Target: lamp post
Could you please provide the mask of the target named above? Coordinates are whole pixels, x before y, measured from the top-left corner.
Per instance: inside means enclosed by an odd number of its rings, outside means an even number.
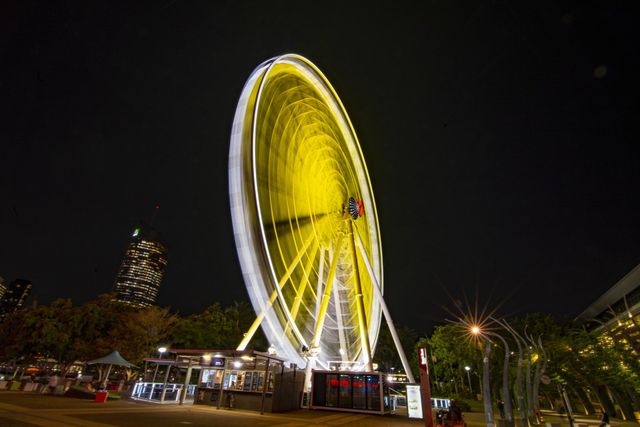
[[[506,417],[509,422],[513,422],[513,413],[511,403],[509,388],[509,381],[508,377],[509,371],[509,364],[510,352],[508,344],[504,338],[498,334],[494,332],[485,332],[485,334],[489,336],[493,336],[501,340],[503,344],[505,353],[504,357],[503,368],[503,390],[504,408]]]
[[[483,391],[482,389],[486,427],[494,427],[494,419],[493,410],[490,392],[489,367],[489,358],[491,350],[491,343],[487,335],[482,334],[479,326],[473,325],[470,329],[471,334],[485,338],[485,354],[483,360]]]
[[[529,420],[527,416],[525,393],[523,382],[523,374],[522,370],[523,364],[523,353],[521,341],[527,343],[506,321],[501,321],[493,318],[491,319],[501,326],[510,333],[517,345],[518,349],[517,375],[516,382],[516,390],[519,413],[521,419],[524,427],[529,427]]]
[[[473,390],[471,381],[470,376],[471,367],[467,366],[465,366],[464,369],[465,369],[468,380],[470,391],[470,392],[473,397]]]

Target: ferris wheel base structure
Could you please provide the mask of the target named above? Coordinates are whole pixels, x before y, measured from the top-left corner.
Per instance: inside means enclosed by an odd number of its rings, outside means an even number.
[[[369,177],[357,137],[343,105],[330,83],[315,65],[300,55],[288,54],[273,58],[259,65],[247,80],[238,103],[232,128],[229,161],[229,190],[234,236],[245,283],[257,317],[237,349],[244,349],[261,326],[274,351],[291,362],[306,367],[308,380],[312,368],[330,369],[330,365],[347,366],[352,370],[371,371],[373,353],[378,338],[382,316],[386,320],[409,381],[415,381],[383,297],[383,266],[378,219]]]

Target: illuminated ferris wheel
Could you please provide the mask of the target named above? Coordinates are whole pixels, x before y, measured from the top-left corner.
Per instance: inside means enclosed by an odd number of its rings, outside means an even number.
[[[342,363],[354,369],[371,370],[371,358],[378,336],[383,310],[395,340],[397,336],[383,300],[383,266],[378,219],[369,177],[356,135],[342,103],[326,78],[308,59],[290,54],[267,60],[254,70],[244,87],[236,111],[232,130],[229,167],[231,208],[236,244],[245,281],[257,318],[238,349],[244,349],[260,324],[277,353],[302,366],[311,360],[326,369],[330,363]],[[406,358],[399,348],[404,363]]]

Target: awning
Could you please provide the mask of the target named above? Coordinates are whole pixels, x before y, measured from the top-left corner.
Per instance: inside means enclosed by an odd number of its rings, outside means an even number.
[[[118,351],[113,351],[112,353],[103,357],[88,362],[86,363],[90,365],[95,364],[105,364],[110,365],[123,366],[127,368],[131,368],[132,367],[136,368],[138,367],[127,361],[122,357]]]

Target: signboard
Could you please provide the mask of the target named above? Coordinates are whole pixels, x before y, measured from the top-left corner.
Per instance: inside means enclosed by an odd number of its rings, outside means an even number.
[[[421,405],[426,427],[434,427],[431,398],[427,351],[425,347],[418,348],[418,360],[420,376]]]
[[[211,366],[215,367],[219,367],[223,368],[225,365],[225,358],[212,358],[211,365]]]
[[[387,378],[387,382],[394,384],[403,383],[407,383],[409,382],[407,376],[404,374],[388,374]]]
[[[423,418],[422,405],[421,400],[420,389],[419,385],[414,384],[412,385],[406,385],[407,402],[408,416],[410,418]]]

